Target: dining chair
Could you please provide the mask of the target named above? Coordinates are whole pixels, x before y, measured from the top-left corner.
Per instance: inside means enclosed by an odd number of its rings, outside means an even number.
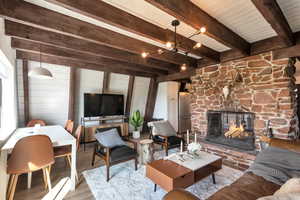
[[[29,127],[33,127],[37,124],[40,124],[42,126],[46,126],[46,125],[45,121],[38,119],[33,119],[35,120],[30,120],[27,124],[26,126]]]
[[[65,145],[67,146],[54,147],[54,157],[57,158],[61,157],[65,157],[66,160],[70,167],[71,167],[71,160],[72,150],[70,145]],[[82,131],[82,127],[83,126],[79,125],[76,130],[75,132],[76,144],[77,151],[79,150],[80,144],[81,133]],[[78,175],[76,171],[76,178],[78,182]],[[51,171],[51,168],[50,169]]]
[[[11,155],[8,160],[7,167],[7,172],[10,176],[9,182],[7,190],[7,200],[11,200],[13,199],[19,175],[26,173],[30,173],[42,169],[43,173],[43,179],[46,186],[51,190],[51,184],[49,171],[49,167],[55,162],[52,143],[49,137],[44,135],[36,135],[32,136],[25,137],[19,140],[16,144],[12,151]]]
[[[71,135],[73,132],[74,122],[71,120],[67,120],[67,121],[64,128],[65,128],[65,130],[69,132]]]

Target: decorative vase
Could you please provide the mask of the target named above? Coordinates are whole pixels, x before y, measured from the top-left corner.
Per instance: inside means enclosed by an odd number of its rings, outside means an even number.
[[[133,131],[133,135],[132,135],[134,139],[136,139],[140,138],[140,131]]]

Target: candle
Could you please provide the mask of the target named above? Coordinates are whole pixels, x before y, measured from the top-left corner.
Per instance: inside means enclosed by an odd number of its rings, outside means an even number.
[[[197,143],[197,135],[195,131],[194,139],[194,143]]]
[[[187,146],[189,143],[189,130],[187,130]]]
[[[181,140],[180,152],[182,153],[183,151],[183,141]]]

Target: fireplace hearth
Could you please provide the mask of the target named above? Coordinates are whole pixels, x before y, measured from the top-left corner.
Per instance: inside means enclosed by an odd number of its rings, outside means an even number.
[[[207,111],[207,117],[208,121],[207,134],[205,140],[208,142],[217,144],[242,151],[255,151],[255,144],[254,121],[255,117],[254,113],[246,112],[221,111],[220,111]]]

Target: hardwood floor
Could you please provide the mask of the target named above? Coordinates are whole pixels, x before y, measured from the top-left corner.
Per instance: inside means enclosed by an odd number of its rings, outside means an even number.
[[[96,158],[95,166],[93,168],[91,165],[92,154],[93,148],[93,144],[87,144],[85,153],[83,150],[83,145],[80,149],[77,156],[77,167],[79,178],[79,182],[76,186],[76,190],[73,192],[69,192],[65,199],[70,200],[90,200],[95,199],[92,194],[81,172],[88,169],[96,168],[104,164],[100,160]],[[22,175],[18,180],[16,192],[14,200],[40,200],[47,192],[44,187],[42,176],[42,170],[32,173],[32,185],[31,189],[27,189],[27,175]],[[51,173],[51,180],[52,186],[55,186],[60,179],[70,175],[70,168],[64,158],[58,158],[52,168]]]

